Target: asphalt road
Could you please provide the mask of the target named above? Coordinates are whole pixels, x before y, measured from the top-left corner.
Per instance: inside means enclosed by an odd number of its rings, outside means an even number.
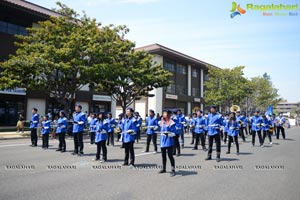
[[[103,164],[91,161],[95,156],[96,146],[88,144],[88,137],[85,141],[85,155],[81,157],[71,155],[73,144],[72,138],[67,140],[67,153],[55,152],[58,142],[50,139],[50,149],[44,151],[40,147],[34,148],[29,146],[29,140],[0,140],[0,200],[21,199],[36,200],[65,199],[63,200],[123,199],[207,199],[211,200],[230,199],[249,199],[296,200],[300,199],[300,161],[299,157],[300,149],[300,127],[295,127],[287,130],[287,140],[277,140],[273,137],[273,145],[267,145],[263,148],[257,146],[253,148],[250,142],[244,143],[240,141],[240,156],[235,155],[235,145],[231,149],[232,154],[226,155],[226,146],[222,144],[222,159],[220,163],[215,162],[215,150],[213,154],[213,161],[204,161],[207,154],[201,150],[193,151],[190,144],[191,135],[186,135],[186,148],[182,150],[182,156],[175,157],[177,175],[170,178],[169,173],[163,174],[158,174],[161,163],[161,154],[141,153],[145,148],[145,138],[139,144],[135,144],[136,162],[136,168],[125,167],[121,166],[124,155],[124,149],[120,149],[118,143],[116,147],[108,147],[108,162]],[[166,169],[170,170],[169,160]],[[149,150],[154,150],[152,145]],[[249,135],[246,140],[250,141]]]

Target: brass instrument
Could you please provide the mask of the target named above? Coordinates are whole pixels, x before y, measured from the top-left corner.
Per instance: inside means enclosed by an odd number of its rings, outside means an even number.
[[[270,126],[269,129],[269,133],[272,133],[273,135],[274,130],[274,126]]]
[[[232,112],[236,112],[241,111],[240,106],[236,105],[232,105],[230,108],[231,113]]]

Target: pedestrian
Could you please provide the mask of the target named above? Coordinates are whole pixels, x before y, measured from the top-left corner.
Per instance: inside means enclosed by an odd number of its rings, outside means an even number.
[[[82,110],[82,106],[80,104],[76,104],[75,107],[75,112],[73,116],[73,124],[74,122],[73,128],[74,146],[74,150],[72,154],[72,155],[76,155],[81,156],[84,154],[83,149],[84,149],[83,138],[84,127],[87,120],[86,114],[81,111]]]
[[[67,120],[65,112],[62,109],[59,113],[59,117],[57,122],[57,126],[56,133],[58,136],[59,142],[58,149],[56,151],[66,152],[66,145],[65,136],[68,124],[68,120]]]
[[[147,139],[146,150],[143,152],[149,152],[149,149],[151,140],[152,140],[154,147],[154,152],[152,153],[157,153],[157,135],[156,131],[157,131],[159,127],[158,126],[158,121],[155,115],[155,114],[154,110],[150,109],[148,113],[148,117],[146,119],[146,125],[147,131],[146,129]]]
[[[125,151],[125,157],[124,161],[123,166],[125,166],[129,164],[132,168],[134,166],[135,158],[134,147],[134,143],[136,136],[135,136],[138,129],[137,125],[138,123],[137,119],[136,121],[133,115],[134,114],[134,110],[131,108],[127,108],[126,113],[126,117],[125,117],[123,126],[122,131],[122,135]],[[130,163],[128,162],[129,158],[130,156]]]
[[[167,155],[168,155],[171,165],[171,171],[170,176],[172,177],[176,175],[175,170],[175,160],[173,156],[173,152],[174,138],[176,136],[175,131],[176,133],[176,123],[170,118],[171,116],[171,111],[169,110],[163,110],[163,115],[162,119],[159,123],[160,128],[161,130],[160,143],[162,155],[162,170],[159,171],[159,173],[166,173],[166,169]]]
[[[46,114],[43,119],[42,124],[42,148],[45,149],[43,150],[48,149],[49,145],[49,136],[51,128],[51,123],[50,116]]]
[[[32,117],[30,122],[31,138],[32,147],[36,147],[38,142],[37,130],[39,122],[39,115],[37,114],[38,110],[37,108],[33,108],[32,111]]]
[[[102,112],[101,111],[98,115],[96,126],[96,131],[95,142],[97,146],[97,149],[96,158],[92,160],[95,161],[96,161],[100,160],[100,162],[106,162],[107,160],[107,151],[106,142],[108,138],[108,131],[110,127],[109,126],[109,121],[105,119],[106,117],[104,113]],[[100,155],[102,149],[102,159],[101,161],[100,159]]]
[[[207,158],[204,160],[211,160],[212,158],[213,144],[214,140],[216,144],[216,150],[217,154],[216,161],[219,162],[220,162],[221,149],[221,145],[220,128],[221,127],[223,123],[223,119],[221,115],[217,113],[217,109],[214,105],[210,107],[210,113],[207,118],[208,133],[207,131],[209,143],[208,154]]]
[[[19,113],[19,117],[18,115],[19,118],[17,124],[17,133],[21,132],[20,131],[21,129],[23,134],[24,132],[24,118],[22,114],[23,113]]]
[[[229,141],[228,142],[228,152],[227,150],[226,154],[230,154],[231,143],[235,142],[236,145],[237,155],[239,155],[239,147],[238,136],[240,129],[241,125],[240,122],[237,121],[235,112],[231,112],[229,116],[229,120],[227,124],[226,123],[226,128],[228,132]]]

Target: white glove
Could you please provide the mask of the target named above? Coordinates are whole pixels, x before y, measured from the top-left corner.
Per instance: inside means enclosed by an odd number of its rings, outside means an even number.
[[[78,124],[81,125],[85,123],[83,121],[79,121]]]

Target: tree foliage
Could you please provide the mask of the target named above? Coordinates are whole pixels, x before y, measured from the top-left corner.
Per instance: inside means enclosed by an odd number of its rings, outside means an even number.
[[[218,105],[222,107],[229,107],[235,104],[239,105],[242,101],[249,93],[251,89],[251,86],[246,78],[243,76],[244,74],[243,72],[244,66],[240,66],[232,69],[227,69],[209,68],[209,80],[205,84],[207,89],[205,93],[205,100],[207,104],[211,104]]]
[[[103,26],[94,19],[89,18],[85,13],[81,16],[74,10],[58,2],[59,9],[55,11],[60,13],[63,17],[52,17],[46,21],[39,22],[40,27],[28,28],[28,36],[17,35],[15,44],[18,48],[15,55],[12,55],[9,60],[0,64],[2,72],[0,79],[0,89],[20,87],[43,92],[47,95],[53,97],[60,103],[64,105],[66,111],[68,112],[70,107],[70,102],[75,101],[75,94],[83,85],[90,84],[112,95],[114,94],[117,100],[122,99],[122,106],[126,106],[132,103],[133,100],[142,96],[149,96],[148,92],[154,88],[168,85],[168,73],[159,66],[155,65],[151,62],[151,56],[145,52],[134,52],[135,44],[124,38],[129,29],[125,26]]]

